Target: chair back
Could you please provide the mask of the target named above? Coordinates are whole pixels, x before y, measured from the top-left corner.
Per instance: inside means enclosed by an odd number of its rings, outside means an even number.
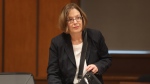
[[[33,74],[28,73],[0,73],[0,84],[34,84],[34,79],[32,75]]]

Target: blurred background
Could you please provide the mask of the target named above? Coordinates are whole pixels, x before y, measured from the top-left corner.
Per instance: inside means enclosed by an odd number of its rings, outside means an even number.
[[[33,74],[36,84],[47,84],[46,76],[47,77],[46,71],[47,69],[49,50],[50,42],[53,37],[61,33],[61,32],[58,28],[58,17],[61,11],[62,7],[68,3],[72,2],[76,3],[87,13],[88,19],[88,27],[100,30],[103,34],[106,42],[110,50],[143,50],[150,51],[150,32],[149,34],[150,28],[150,0],[91,0],[0,0],[0,73],[9,72],[24,72]],[[113,64],[104,75],[104,84],[126,84],[126,82],[141,82],[139,79],[141,76],[150,74],[150,53],[135,54],[121,53],[123,54],[115,53],[111,54],[113,58]]]

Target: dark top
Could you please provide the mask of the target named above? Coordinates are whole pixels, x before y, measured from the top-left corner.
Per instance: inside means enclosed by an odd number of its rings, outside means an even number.
[[[73,84],[74,76],[75,78],[76,68],[75,58],[74,56],[73,49],[72,45],[71,38],[70,34],[63,33],[55,37],[51,40],[51,44],[49,50],[49,61],[47,70],[48,76],[48,84]],[[87,65],[91,64],[95,64],[98,68],[98,74],[96,74],[97,77],[103,84],[102,75],[108,68],[111,64],[112,60],[112,58],[108,53],[108,49],[106,45],[103,37],[100,31],[92,29],[87,28],[83,30],[87,32],[87,34],[88,46],[86,56],[86,61]],[[84,32],[82,36],[84,39]]]

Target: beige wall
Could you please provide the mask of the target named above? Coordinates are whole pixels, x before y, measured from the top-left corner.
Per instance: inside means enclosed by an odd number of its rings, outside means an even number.
[[[87,13],[88,21],[88,27],[89,27],[100,30],[103,34],[106,40],[107,46],[108,44],[109,49],[118,50],[150,50],[150,32],[149,34],[150,28],[150,7],[149,2],[150,4],[150,0],[93,0],[95,1],[89,0],[81,0],[81,6],[86,13]]]

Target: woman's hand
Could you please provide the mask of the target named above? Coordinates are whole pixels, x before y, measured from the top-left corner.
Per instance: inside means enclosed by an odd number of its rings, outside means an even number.
[[[86,69],[88,71],[92,71],[94,74],[98,72],[98,69],[96,65],[92,64],[91,64],[87,66]]]

